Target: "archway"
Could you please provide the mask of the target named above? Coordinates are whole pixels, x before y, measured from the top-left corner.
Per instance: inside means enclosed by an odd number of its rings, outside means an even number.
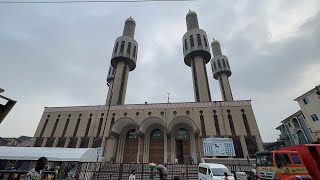
[[[157,164],[159,163],[163,163],[164,161],[164,132],[159,129],[155,129],[151,131],[150,136],[149,153],[149,162],[153,162]]]
[[[136,129],[132,129],[128,131],[125,136],[125,143],[124,147],[125,149],[123,155],[123,162],[126,163],[136,162],[137,161],[138,145],[139,141],[136,135],[135,130]]]
[[[175,134],[176,150],[176,158],[178,159],[178,163],[185,164],[188,162],[189,162],[190,156],[190,136],[189,131],[183,128],[179,128],[176,132]]]
[[[304,144],[308,143],[308,142],[303,132],[304,131],[298,130],[297,133],[298,138],[299,142],[299,144]]]

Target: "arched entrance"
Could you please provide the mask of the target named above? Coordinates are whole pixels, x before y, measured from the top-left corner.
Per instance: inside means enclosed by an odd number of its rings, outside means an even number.
[[[125,143],[124,147],[125,149],[123,155],[123,162],[126,163],[136,162],[137,160],[138,146],[138,142],[139,142],[135,132],[135,129],[130,129],[126,134],[125,139]]]
[[[164,161],[164,133],[159,129],[155,129],[151,131],[150,136],[149,153],[149,162],[153,162],[157,164],[159,163],[163,163]]]
[[[177,130],[175,135],[176,147],[176,158],[178,159],[178,163],[183,164],[189,163],[190,162],[189,159],[191,155],[190,150],[190,136],[189,132],[185,129],[183,128],[181,128]]]

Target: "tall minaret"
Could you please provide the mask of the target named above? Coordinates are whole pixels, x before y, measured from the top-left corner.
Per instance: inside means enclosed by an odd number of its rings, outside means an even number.
[[[115,69],[110,63],[107,79],[107,84],[109,88],[106,101],[106,105],[109,105],[111,99],[112,91],[113,84],[115,75]]]
[[[227,56],[223,55],[222,54],[220,45],[219,41],[215,40],[211,43],[213,55],[214,57],[211,61],[211,65],[214,79],[219,80],[220,87],[223,100],[224,101],[233,101],[233,98],[231,90],[230,85],[228,78],[229,77],[231,76],[231,71],[228,60]]]
[[[211,101],[211,97],[206,69],[206,65],[210,60],[211,56],[209,47],[207,39],[207,35],[205,31],[199,28],[198,18],[196,12],[190,11],[186,16],[187,31],[183,37],[183,43],[184,61],[186,65],[191,66],[193,78],[194,92],[196,102],[206,102]]]
[[[115,42],[114,49],[112,54],[111,65],[110,69],[115,68],[115,72],[111,73],[114,77],[110,79],[109,86],[109,98],[111,98],[111,105],[123,105],[125,101],[126,90],[129,72],[135,69],[136,65],[137,56],[138,48],[138,44],[134,38],[136,22],[130,16],[125,22],[124,30],[123,31],[123,35],[117,38]],[[107,104],[109,103],[107,97]]]

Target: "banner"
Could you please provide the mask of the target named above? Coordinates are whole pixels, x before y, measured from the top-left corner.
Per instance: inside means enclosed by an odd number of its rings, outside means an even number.
[[[204,138],[203,143],[204,156],[235,156],[235,152],[233,142],[234,141],[230,138]]]

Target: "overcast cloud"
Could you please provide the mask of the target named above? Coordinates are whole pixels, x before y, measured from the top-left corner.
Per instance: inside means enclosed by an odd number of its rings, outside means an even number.
[[[116,3],[106,4],[97,3],[83,4],[0,4],[0,86],[6,90],[4,95],[19,101],[0,126],[0,136],[5,137],[25,135],[33,136],[45,106],[99,105],[104,104],[107,92],[106,78],[114,41],[122,32],[125,19],[131,16],[137,21],[135,38],[139,44],[137,68],[129,74],[126,103],[166,102],[166,92],[172,92],[172,102],[194,101],[191,69],[184,64],[181,39],[186,30],[185,16],[189,9],[197,12],[201,28],[207,32],[210,41],[214,38],[220,41],[223,53],[228,56],[232,71],[231,86],[236,100],[251,99],[263,141],[275,141],[279,133],[275,129],[282,120],[299,109],[298,104],[292,100],[320,83],[320,1],[316,0],[301,1],[297,0],[272,0],[266,1],[244,0],[200,0],[193,2]],[[207,68],[211,91],[214,100],[221,100],[220,90],[217,81],[213,79],[210,63]]]

